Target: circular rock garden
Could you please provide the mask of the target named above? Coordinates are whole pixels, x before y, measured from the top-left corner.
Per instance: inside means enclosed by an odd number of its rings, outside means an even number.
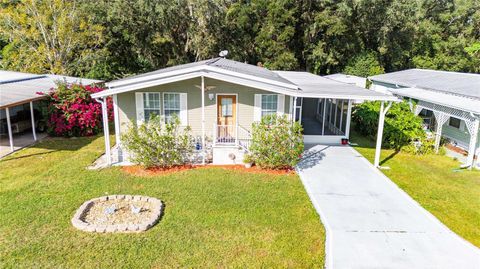
[[[83,231],[90,232],[106,233],[117,232],[140,232],[145,231],[154,226],[159,220],[163,212],[163,203],[158,199],[150,197],[137,195],[109,195],[89,200],[82,204],[75,214],[71,221],[74,227]]]

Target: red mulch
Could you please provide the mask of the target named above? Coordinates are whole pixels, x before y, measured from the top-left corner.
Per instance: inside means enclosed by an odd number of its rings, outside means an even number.
[[[127,173],[132,175],[139,176],[148,176],[165,175],[177,172],[194,169],[197,167],[190,165],[176,166],[169,168],[153,167],[155,168],[145,168],[141,166],[137,165],[133,166],[126,166],[122,167],[122,170]]]
[[[257,166],[254,166],[250,168],[247,168],[243,165],[207,165],[209,166],[200,167],[204,169],[215,168],[220,168],[224,169],[237,171],[247,173],[260,174],[281,175],[288,175],[295,174],[295,170],[293,169],[263,169]]]
[[[122,167],[122,171],[132,175],[139,176],[146,176],[167,175],[173,173],[195,169],[206,169],[219,168],[223,169],[236,171],[244,173],[262,174],[277,175],[291,175],[295,174],[295,170],[291,169],[263,169],[256,166],[250,167],[252,168],[247,168],[243,165],[217,165],[195,166],[190,165],[176,166],[169,168],[162,168],[158,167],[154,168],[145,168],[141,166],[136,165],[134,166],[126,166]]]

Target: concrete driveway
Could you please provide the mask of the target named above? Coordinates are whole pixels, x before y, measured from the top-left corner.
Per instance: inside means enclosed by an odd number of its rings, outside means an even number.
[[[349,146],[337,146],[317,145],[306,152],[297,170],[308,194],[321,218],[327,232],[326,253],[326,268],[480,268],[480,250],[451,231],[392,182],[356,151]]]

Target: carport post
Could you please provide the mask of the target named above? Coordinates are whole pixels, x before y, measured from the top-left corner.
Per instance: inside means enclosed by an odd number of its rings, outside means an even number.
[[[381,101],[381,103],[378,128],[376,146],[374,164],[375,167],[379,168],[381,166],[379,166],[381,151],[382,140],[384,124],[385,116],[392,104],[390,101],[386,108],[384,108],[384,101]]]
[[[202,159],[202,165],[205,165],[206,163],[206,148],[205,150],[206,145],[205,140],[205,85],[204,76],[201,76],[201,101],[202,105],[201,112],[201,120],[202,136],[201,141],[202,139],[202,152],[203,150]],[[215,133],[219,131],[218,130],[214,130]],[[216,143],[216,141],[213,141],[213,143]]]
[[[347,115],[346,122],[346,126],[345,135],[348,140],[349,138],[350,129],[351,119],[352,101],[352,100],[349,99],[348,102]]]
[[[15,151],[14,150],[13,143],[13,138],[11,126],[11,123],[9,109],[10,108],[6,107],[6,110],[7,126],[9,138],[10,148],[11,152]]]
[[[104,134],[105,146],[105,152],[107,163],[107,165],[111,166],[111,162],[110,143],[109,130],[108,117],[107,106],[106,101],[107,103],[107,97],[102,97],[104,98],[97,100],[101,103],[102,109],[102,114]]]
[[[33,103],[34,102],[30,101],[30,110],[31,116],[32,132],[34,140],[35,141],[37,141],[37,139],[35,127],[35,121],[34,114]]]
[[[292,120],[293,118],[292,122],[295,123],[296,121],[296,112],[297,108],[296,110],[297,100],[297,96],[295,96],[293,100],[294,100],[293,103],[293,116]]]

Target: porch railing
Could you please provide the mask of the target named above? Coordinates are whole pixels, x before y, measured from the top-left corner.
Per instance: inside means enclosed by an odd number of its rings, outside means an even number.
[[[214,128],[214,143],[217,144],[236,144],[236,126],[232,125],[216,125],[215,123]]]
[[[238,146],[242,147],[243,149],[248,151],[250,147],[252,141],[252,137],[250,131],[241,126],[238,126],[238,134],[237,136]]]
[[[248,150],[251,144],[251,133],[245,128],[241,126],[231,125],[220,125],[214,124],[213,133],[213,141],[214,145],[218,144],[222,144],[235,145],[241,147],[246,150]]]

